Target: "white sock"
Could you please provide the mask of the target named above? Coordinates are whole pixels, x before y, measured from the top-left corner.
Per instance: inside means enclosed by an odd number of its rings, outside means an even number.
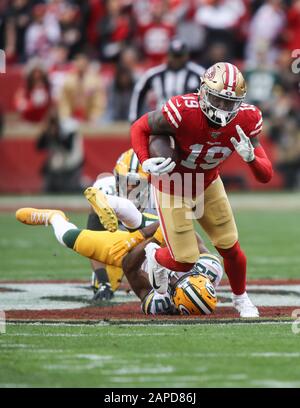
[[[131,201],[125,198],[110,195],[106,195],[109,205],[113,208],[116,213],[117,217],[122,223],[126,227],[132,229],[139,228],[142,222],[142,215],[140,212]]]
[[[77,226],[67,221],[63,216],[59,214],[56,214],[51,217],[50,223],[54,229],[54,233],[58,241],[64,246],[66,246],[66,245],[63,241],[63,235],[69,230],[73,229],[77,229]]]

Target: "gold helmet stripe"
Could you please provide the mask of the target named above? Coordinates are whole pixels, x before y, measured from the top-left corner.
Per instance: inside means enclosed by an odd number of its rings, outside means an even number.
[[[209,314],[213,311],[212,310],[208,304],[207,304],[203,298],[203,297],[199,298],[199,293],[195,290],[193,286],[189,285],[186,289],[187,291],[193,298],[201,309],[201,310],[205,312],[205,314]]]
[[[190,289],[191,288],[186,287],[185,290],[185,294],[196,308],[202,313],[200,314],[210,314],[210,312],[205,313],[204,308],[203,310],[201,304],[198,303],[201,303],[197,301],[200,300],[196,297]]]

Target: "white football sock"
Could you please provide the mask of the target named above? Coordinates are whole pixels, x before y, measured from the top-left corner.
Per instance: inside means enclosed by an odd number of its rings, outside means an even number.
[[[69,230],[73,229],[77,229],[77,226],[67,221],[62,215],[58,214],[54,214],[51,218],[50,220],[50,224],[51,224],[54,230],[54,233],[58,241],[64,246],[66,246],[66,244],[64,243],[62,238],[65,233]]]
[[[132,202],[125,198],[110,195],[106,195],[109,205],[113,208],[116,213],[117,217],[122,223],[126,227],[130,229],[134,229],[139,228],[142,222],[142,215]]]

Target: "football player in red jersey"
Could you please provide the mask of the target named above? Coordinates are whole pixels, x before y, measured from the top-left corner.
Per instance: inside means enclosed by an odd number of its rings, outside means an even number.
[[[259,143],[258,136],[262,128],[262,115],[257,107],[243,103],[246,93],[246,85],[242,74],[237,67],[229,63],[220,62],[209,68],[205,73],[198,93],[172,97],[160,110],[149,112],[136,121],[131,128],[132,145],[145,171],[155,176],[178,173],[183,177],[188,173],[194,178],[192,185],[192,198],[197,201],[197,174],[202,173],[204,180],[204,210],[198,221],[224,260],[224,265],[232,290],[233,305],[242,317],[259,317],[259,312],[246,294],[246,257],[239,244],[237,228],[229,201],[219,174],[220,164],[236,151],[249,167],[258,181],[266,183],[272,178],[272,166],[263,148]],[[185,197],[167,193],[156,188],[155,192],[160,220],[167,247],[153,251],[152,261],[154,270],[160,265],[172,270],[189,270],[199,256],[192,218],[193,207]],[[179,153],[179,159],[176,163],[167,157],[149,158],[149,135],[160,135],[173,136]],[[169,206],[162,205],[167,195]]]

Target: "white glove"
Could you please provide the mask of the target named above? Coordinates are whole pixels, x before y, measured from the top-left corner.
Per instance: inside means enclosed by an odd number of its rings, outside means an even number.
[[[238,142],[236,138],[232,137],[230,140],[238,154],[242,157],[245,162],[250,162],[254,160],[255,159],[254,148],[250,140],[246,135],[239,125],[236,125],[236,129],[238,134],[240,137],[240,142]]]
[[[161,157],[157,157],[153,158],[150,158],[144,161],[142,165],[143,170],[146,172],[151,174],[155,176],[159,176],[170,172],[175,168],[176,164],[170,157],[166,159],[167,158]]]

